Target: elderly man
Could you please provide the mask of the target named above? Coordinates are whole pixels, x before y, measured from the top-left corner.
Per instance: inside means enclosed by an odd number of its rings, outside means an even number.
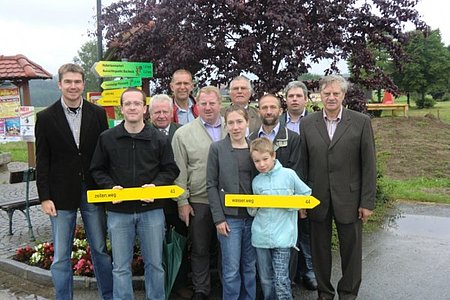
[[[182,126],[174,122],[172,122],[173,102],[169,96],[162,94],[151,96],[151,100],[149,106],[149,112],[152,125],[168,137],[170,142],[172,141],[175,131]],[[192,295],[192,291],[187,288],[188,276],[188,268],[189,270],[187,250],[185,250],[183,254],[183,258],[174,286],[176,293],[182,297],[190,299]],[[176,201],[165,201],[164,211],[166,219],[166,224],[174,227],[177,232],[186,237],[188,234],[188,230],[184,222],[182,222],[178,216],[177,205]]]
[[[246,109],[249,117],[249,130],[247,135],[249,135],[255,131],[258,130],[261,125],[261,118],[260,120],[258,109],[250,105],[250,98],[253,92],[251,84],[249,79],[244,76],[237,76],[230,82],[229,89],[229,95],[231,99],[232,105],[236,105],[242,107]],[[224,114],[225,110],[222,110],[222,115]]]
[[[192,75],[188,70],[180,69],[175,71],[172,77],[170,88],[173,94],[173,122],[178,123],[183,125],[188,123],[194,120],[198,116],[198,112],[197,107],[195,100],[191,95],[194,86],[193,82]]]
[[[220,92],[216,87],[208,86],[200,89],[197,98],[199,117],[190,123],[183,126],[175,132],[172,143],[176,162],[180,170],[180,174],[175,183],[187,191],[178,198],[178,207],[179,215],[189,228],[192,245],[191,255],[192,275],[192,280],[195,292],[193,299],[208,299],[210,292],[210,250],[212,238],[215,236],[216,230],[210,210],[206,187],[206,171],[209,148],[212,142],[223,139],[226,134],[223,121],[220,116],[221,98]]]
[[[367,221],[374,208],[376,189],[376,172],[374,140],[370,118],[360,113],[344,108],[342,104],[349,84],[341,75],[329,75],[321,79],[319,83],[320,94],[323,105],[323,111],[312,113],[302,119],[301,132],[301,166],[303,179],[312,189],[312,195],[321,201],[320,205],[307,212],[311,222],[311,242],[313,263],[318,284],[318,293],[319,299],[333,299],[335,295],[335,290],[330,280],[332,267],[331,252],[332,220],[336,225],[340,248],[342,276],[338,283],[337,290],[340,299],[356,299],[361,282],[362,264],[362,223]]]

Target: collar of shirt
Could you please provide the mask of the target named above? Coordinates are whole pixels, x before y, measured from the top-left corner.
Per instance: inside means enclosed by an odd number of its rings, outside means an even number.
[[[278,122],[276,126],[274,127],[270,133],[265,133],[263,130],[263,126],[261,126],[258,132],[258,137],[266,137],[272,141],[273,141],[278,133],[280,127],[280,123]]]
[[[177,106],[178,110],[185,112],[189,111],[189,109],[190,111],[193,105],[193,102],[191,98],[188,98],[188,108],[187,110],[183,108],[182,108],[178,105],[176,101],[174,101],[174,104]]]
[[[306,109],[304,109],[302,113],[301,115],[300,113],[299,119],[296,121],[292,121],[292,120],[291,116],[288,111],[286,114],[286,123],[297,123],[301,121],[299,120],[305,116],[305,113]]]
[[[205,127],[216,128],[221,127],[221,118],[219,117],[215,124],[210,124],[205,121],[200,117],[200,119],[202,123]]]
[[[61,101],[62,105],[66,112],[67,111],[69,113],[75,114],[79,112],[80,111],[81,111],[83,104],[83,99],[81,99],[80,106],[77,108],[76,112],[73,112],[67,105],[64,100],[63,96],[61,96]]]
[[[329,117],[327,115],[325,109],[322,110],[323,114],[323,117],[325,121],[334,121],[339,122],[341,120],[342,114],[343,109],[341,105],[340,110],[336,119],[327,118]]]

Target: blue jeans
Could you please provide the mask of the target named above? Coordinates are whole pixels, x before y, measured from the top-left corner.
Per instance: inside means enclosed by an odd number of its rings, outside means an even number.
[[[251,229],[253,218],[247,218],[243,219],[226,217],[226,221],[230,229],[228,237],[218,234],[218,239],[220,243],[222,258],[223,296],[222,299],[256,299],[256,254],[255,249],[251,244]]]
[[[73,274],[71,262],[71,255],[75,229],[77,212],[76,210],[57,210],[57,217],[50,217],[51,222],[54,247],[54,258],[50,269],[56,294],[56,299],[67,300],[73,299]],[[106,243],[106,216],[103,207],[90,204],[86,202],[86,194],[84,191],[80,205],[80,210],[89,245],[91,249],[91,256],[96,276],[100,299],[113,299],[112,274],[112,269],[111,258],[107,252]]]
[[[119,213],[109,211],[107,221],[113,256],[113,265],[114,299],[130,300],[134,298],[132,283],[132,274],[131,265],[133,256],[136,233],[139,238],[141,252],[144,262],[146,299],[159,300],[165,300],[165,294],[164,286],[165,280],[165,274],[162,261],[165,224],[163,209],[156,209],[137,213]]]
[[[289,277],[289,270],[290,248],[274,248],[270,249],[260,248],[256,248],[257,258],[257,268],[261,283],[261,286],[265,300],[271,300],[275,299],[282,300],[291,300],[292,298],[291,285]]]

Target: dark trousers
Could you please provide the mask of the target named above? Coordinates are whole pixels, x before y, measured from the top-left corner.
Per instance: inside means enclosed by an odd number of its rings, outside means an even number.
[[[338,283],[337,290],[339,295],[339,299],[347,300],[356,299],[361,282],[362,264],[362,222],[358,219],[355,223],[345,224],[335,222],[338,235],[341,260],[342,276]],[[328,299],[334,299],[335,291],[331,283],[332,258],[331,247],[332,225],[332,216],[330,212],[324,220],[320,222],[311,220],[311,239],[312,259],[318,285],[318,290],[319,296]]]
[[[298,221],[298,233],[297,246],[298,250],[291,248],[291,256],[289,269],[291,282],[295,282],[299,283],[303,280],[311,281],[315,279],[313,267],[311,251],[310,232],[310,223],[309,218],[305,218],[301,219],[299,216]]]
[[[210,265],[211,259],[211,246],[218,243],[212,243],[213,239],[217,239],[216,235],[216,231],[209,205],[208,204],[190,203],[196,216],[191,216],[189,230],[192,246],[191,258],[192,280],[195,292],[200,292],[206,295],[210,295],[211,285]]]
[[[166,209],[165,207],[164,213],[165,211],[166,226],[168,231],[172,227],[174,227],[175,231],[180,234],[187,238],[188,236],[188,229],[184,222],[179,218],[175,202],[175,209]],[[183,287],[187,287],[189,284],[189,280],[188,276],[190,268],[188,257],[188,246],[186,245],[184,251],[183,249],[183,254],[181,263],[174,285],[173,290],[177,291],[176,290]],[[171,201],[170,199],[165,201]]]

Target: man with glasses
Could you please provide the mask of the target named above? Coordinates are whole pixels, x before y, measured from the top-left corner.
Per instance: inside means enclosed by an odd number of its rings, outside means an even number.
[[[125,120],[117,126],[106,131],[100,136],[91,164],[91,174],[99,186],[104,189],[118,189],[134,187],[148,187],[173,184],[180,171],[175,163],[171,146],[167,138],[161,134],[152,126],[144,123],[144,113],[146,109],[146,96],[144,92],[135,88],[128,88],[121,96],[121,111]],[[133,299],[132,276],[131,265],[136,235],[139,236],[140,248],[144,263],[146,299],[165,299],[164,281],[165,275],[162,262],[163,244],[165,229],[165,219],[163,211],[163,203],[168,200],[141,199],[130,201],[107,203],[108,217],[107,223],[113,257],[113,299]]]

